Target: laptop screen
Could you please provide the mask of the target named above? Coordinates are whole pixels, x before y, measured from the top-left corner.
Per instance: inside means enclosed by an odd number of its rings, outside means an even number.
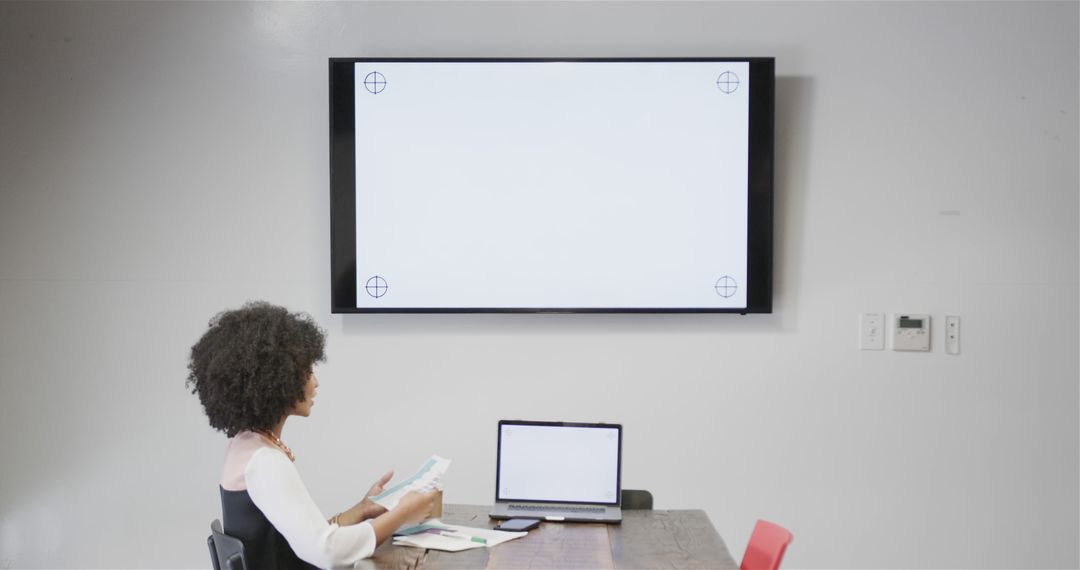
[[[621,450],[621,426],[613,424],[578,424],[500,421],[496,484],[496,501],[509,501],[581,503],[614,505],[618,503]]]

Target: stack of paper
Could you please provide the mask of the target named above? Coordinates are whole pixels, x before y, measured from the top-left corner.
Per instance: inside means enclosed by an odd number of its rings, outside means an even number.
[[[370,498],[377,504],[389,510],[396,507],[401,497],[410,491],[424,492],[441,487],[440,478],[447,471],[451,461],[434,454],[415,474],[388,488],[381,493]]]
[[[431,519],[423,524],[399,530],[394,537],[394,544],[399,545],[455,552],[473,548],[492,547],[507,541],[526,536],[528,532],[513,532],[499,531],[483,528],[477,528],[443,524],[437,519]]]

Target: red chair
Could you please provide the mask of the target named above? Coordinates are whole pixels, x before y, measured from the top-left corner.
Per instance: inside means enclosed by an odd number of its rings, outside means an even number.
[[[758,520],[749,541],[740,566],[740,570],[778,570],[787,546],[791,541],[793,537],[789,531],[782,527],[764,520]]]

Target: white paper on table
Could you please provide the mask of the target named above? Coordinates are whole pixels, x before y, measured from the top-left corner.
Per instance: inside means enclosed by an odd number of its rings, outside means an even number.
[[[448,470],[451,460],[443,458],[437,455],[433,455],[424,463],[416,473],[385,490],[381,493],[371,498],[373,502],[389,510],[396,507],[402,496],[411,491],[427,491],[440,487],[440,478]]]
[[[486,545],[466,540],[443,536],[436,534],[429,534],[425,533],[403,537],[396,537],[393,544],[399,546],[406,546],[454,552],[483,547]]]
[[[457,536],[447,536],[440,534],[426,532],[405,536],[395,537],[394,544],[427,548],[454,552],[486,546],[490,547],[528,535],[527,531],[519,532],[499,531],[490,529],[443,524],[439,519],[430,519],[423,524],[442,527],[448,534],[452,534]],[[487,543],[472,542],[472,536],[485,539]]]

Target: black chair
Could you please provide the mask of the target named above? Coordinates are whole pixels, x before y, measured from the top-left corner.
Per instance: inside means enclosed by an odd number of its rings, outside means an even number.
[[[621,493],[621,508],[624,510],[651,510],[653,507],[653,496],[648,490],[637,490],[623,489]]]
[[[237,538],[227,535],[223,531],[220,520],[215,519],[211,524],[211,534],[207,540],[211,558],[214,570],[248,570],[243,542]]]

